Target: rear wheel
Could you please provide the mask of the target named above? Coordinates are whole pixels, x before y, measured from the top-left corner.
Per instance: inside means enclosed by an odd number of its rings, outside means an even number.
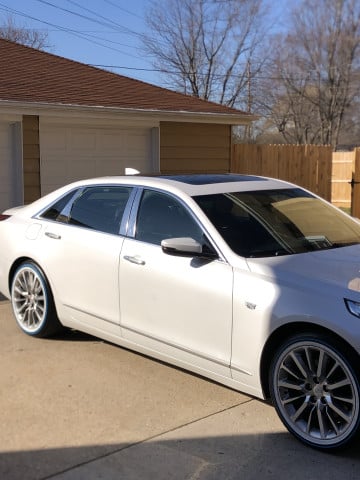
[[[53,335],[61,330],[62,326],[57,318],[56,311],[51,291],[47,281],[43,273],[38,266],[31,262],[26,262],[19,266],[14,275],[11,288],[11,298],[14,314],[17,322],[22,331],[29,335],[36,337],[45,337]]]
[[[272,401],[282,421],[289,431],[304,443],[317,449],[328,450],[343,447],[351,442],[358,432],[360,420],[360,397],[359,380],[350,360],[336,340],[318,335],[298,335],[289,339],[278,349],[271,364],[270,377],[270,386]]]

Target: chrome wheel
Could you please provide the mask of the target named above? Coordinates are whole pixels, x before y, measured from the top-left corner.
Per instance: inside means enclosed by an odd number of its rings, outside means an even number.
[[[325,341],[304,339],[291,342],[279,352],[272,369],[272,397],[279,415],[287,428],[305,443],[318,448],[329,449],[341,446],[348,442],[355,434],[358,429],[359,421],[359,385],[358,380],[351,366],[338,350]]]
[[[29,262],[21,265],[17,270],[13,278],[11,291],[12,305],[15,317],[18,324],[23,331],[29,335],[43,337],[55,333],[61,326],[57,318],[54,305],[49,287],[43,274],[39,268],[34,264]]]

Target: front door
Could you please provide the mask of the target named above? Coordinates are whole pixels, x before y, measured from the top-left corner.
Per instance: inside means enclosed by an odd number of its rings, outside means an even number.
[[[182,203],[170,195],[154,191],[148,190],[143,193],[138,213],[135,238],[126,238],[122,247],[120,263],[120,298],[121,324],[125,338],[159,352],[203,367],[224,375],[229,374],[231,348],[233,271],[229,265],[219,259],[192,258],[165,254],[160,246],[161,240],[166,238],[189,237],[202,242],[206,241],[202,229]]]

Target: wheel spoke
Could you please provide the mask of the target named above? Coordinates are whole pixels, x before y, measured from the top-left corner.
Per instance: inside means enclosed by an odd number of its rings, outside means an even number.
[[[302,386],[300,385],[295,384],[288,381],[281,380],[278,384],[279,387],[287,388],[292,390],[301,391],[303,390]]]
[[[27,304],[26,302],[22,302],[24,303],[18,308],[18,313],[20,314],[27,308]]]
[[[324,420],[320,403],[318,400],[316,408],[317,413],[317,417],[320,431],[320,435],[323,440],[326,436],[326,434]]]
[[[333,410],[336,414],[342,418],[348,423],[350,422],[351,418],[349,415],[344,412],[339,408],[335,406],[333,402],[330,399],[328,402],[328,407]]]
[[[320,349],[319,354],[317,370],[317,377],[319,378],[323,375],[325,375],[326,362],[326,358],[327,358],[324,351]]]
[[[293,352],[291,352],[290,356],[296,365],[303,376],[303,378],[307,378],[308,373],[306,370],[306,368],[301,358]]]
[[[292,403],[301,399],[305,396],[302,394],[303,395],[293,396],[295,397],[290,397],[282,401],[283,405],[286,405]]]
[[[316,406],[313,406],[310,411],[309,414],[306,428],[306,432],[309,434],[310,434],[312,426],[312,418],[314,413],[315,407]]]
[[[327,417],[330,422],[332,427],[336,433],[338,435],[340,432],[339,426],[337,424],[333,419],[331,415],[330,416],[330,412],[326,409],[326,413]]]
[[[36,309],[35,309],[33,313],[34,313],[34,318],[36,315],[38,322],[41,322],[42,318],[42,316],[38,313]]]
[[[308,398],[306,398],[300,407],[291,417],[292,420],[295,421],[299,418],[299,417],[304,411],[308,406]]]
[[[347,403],[353,405],[355,404],[354,399],[352,398],[336,396],[337,395],[331,395],[332,399],[342,403]]]
[[[289,366],[283,364],[282,367],[283,371],[284,370],[297,380],[300,380],[300,377],[292,370],[291,370]]]
[[[309,369],[310,372],[316,371],[315,370],[313,366],[313,362],[311,356],[310,349],[306,347],[305,349],[304,349],[307,362]]]
[[[327,388],[330,392],[331,391],[347,386],[351,385],[351,381],[347,378],[346,378],[342,380],[337,382],[337,383],[332,384],[328,384]]]

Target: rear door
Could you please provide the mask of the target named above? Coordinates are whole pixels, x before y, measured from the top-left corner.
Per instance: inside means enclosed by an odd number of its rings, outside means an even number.
[[[119,186],[86,187],[75,199],[71,205],[59,212],[53,207],[45,212],[42,217],[48,220],[42,238],[43,247],[49,253],[46,262],[49,276],[55,295],[65,312],[77,321],[88,322],[101,329],[116,326],[114,330],[120,333],[119,326],[120,319],[119,312],[119,281],[118,274],[120,253],[124,240],[121,234],[121,222],[132,188]]]

